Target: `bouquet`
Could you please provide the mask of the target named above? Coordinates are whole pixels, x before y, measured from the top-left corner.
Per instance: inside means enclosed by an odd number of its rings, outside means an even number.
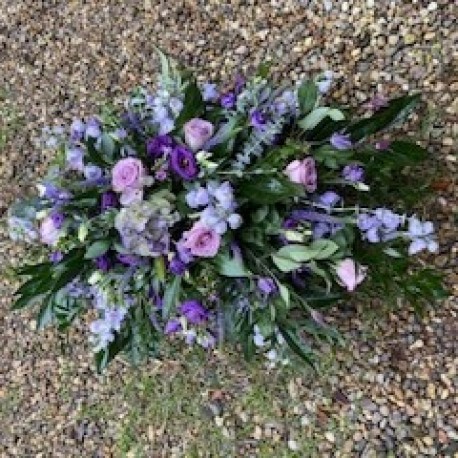
[[[56,151],[54,162],[38,186],[38,196],[13,204],[8,216],[12,238],[49,246],[49,257],[15,269],[19,276],[28,278],[16,292],[15,310],[38,302],[38,329],[52,322],[63,331],[84,314],[99,371],[122,351],[135,362],[159,352],[162,339],[183,339],[187,344],[210,348],[224,341],[232,342],[249,357],[257,353],[267,356],[269,364],[289,362],[291,350],[313,365],[315,340],[338,341],[338,332],[326,322],[325,309],[360,289],[362,296],[405,297],[416,306],[441,294],[441,279],[428,267],[411,268],[408,257],[424,250],[436,253],[438,246],[432,223],[407,212],[407,205],[425,185],[408,192],[409,174],[429,153],[410,139],[389,140],[382,131],[406,118],[419,101],[419,95],[405,95],[390,101],[379,96],[355,110],[324,103],[333,79],[331,71],[293,87],[273,86],[264,65],[250,81],[239,77],[221,93],[214,84],[201,83],[161,53],[161,72],[154,93],[142,88],[135,90],[123,107],[105,107],[100,116],[74,121],[68,129],[58,126],[46,131],[45,146]]]

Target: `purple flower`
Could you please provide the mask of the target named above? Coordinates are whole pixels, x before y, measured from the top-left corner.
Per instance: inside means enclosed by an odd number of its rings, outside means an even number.
[[[273,294],[275,294],[278,290],[277,284],[275,282],[272,278],[268,277],[260,277],[257,282],[257,286],[260,291],[267,296]]]
[[[411,256],[425,249],[432,253],[437,252],[439,247],[434,234],[434,227],[431,221],[422,222],[415,217],[409,218],[408,235],[411,240],[411,243],[408,251]]]
[[[171,153],[170,160],[170,166],[173,171],[178,175],[185,180],[191,180],[197,177],[199,171],[197,163],[193,153],[185,147],[179,145],[174,148]]]
[[[242,75],[238,74],[237,74],[235,79],[235,83],[234,87],[235,91],[237,94],[241,92],[245,83],[245,79]]]
[[[174,120],[171,118],[166,118],[160,122],[159,129],[159,135],[164,135],[170,133],[175,127]]]
[[[194,151],[200,150],[205,144],[213,135],[214,131],[214,127],[213,124],[205,120],[198,118],[192,118],[184,124],[183,128],[184,132],[185,140],[186,144]]]
[[[221,106],[226,109],[230,109],[234,107],[236,101],[236,97],[235,93],[231,92],[222,95],[220,99]]]
[[[179,309],[181,314],[186,317],[187,320],[192,324],[198,325],[201,324],[207,320],[209,316],[208,312],[199,301],[195,300],[187,300],[181,304]]]
[[[89,119],[86,125],[85,134],[85,138],[99,138],[102,132],[101,129],[101,125],[99,121],[95,118],[90,118],[92,119]]]
[[[112,169],[112,186],[114,191],[119,192],[124,192],[126,189],[131,188],[139,189],[142,185],[142,181],[146,174],[146,172],[140,159],[130,157],[119,160]]]
[[[341,198],[338,194],[332,191],[328,191],[319,196],[319,202],[323,205],[327,206],[328,207],[333,207],[338,203]]]
[[[39,186],[40,192],[40,196],[57,202],[62,201],[66,201],[70,200],[72,196],[71,193],[66,190],[61,189],[50,183],[45,183]]]
[[[362,182],[364,179],[364,169],[360,166],[356,164],[350,164],[345,166],[342,172],[342,175],[345,180],[356,183],[358,182]]]
[[[94,263],[98,269],[104,272],[108,272],[111,266],[111,263],[109,257],[105,254],[94,259]]]
[[[252,126],[256,129],[261,130],[265,127],[266,123],[266,119],[263,113],[259,110],[253,110],[250,116],[250,122]]]
[[[301,161],[297,160],[292,161],[284,170],[284,172],[289,178],[292,182],[303,185],[308,192],[315,192],[317,185],[317,173],[316,169],[315,160],[311,157],[307,157]]]
[[[140,266],[144,263],[140,256],[125,254],[118,253],[116,256],[117,260],[123,264],[132,267],[136,267]]]
[[[82,148],[76,147],[72,147],[67,150],[66,155],[66,160],[68,168],[71,170],[82,172],[84,168],[83,160],[84,152]]]
[[[186,265],[182,260],[177,257],[176,257],[170,261],[169,266],[169,271],[173,274],[179,276],[183,275],[185,273],[186,269]]]
[[[376,142],[375,147],[377,150],[382,151],[389,149],[390,145],[391,145],[391,141],[382,139],[378,142]]]
[[[207,190],[202,187],[189,191],[185,197],[187,203],[190,208],[196,208],[208,205],[209,201],[209,194]]]
[[[165,327],[164,332],[167,335],[175,333],[181,331],[182,327],[180,321],[177,319],[172,319],[168,321]]]
[[[343,150],[350,149],[352,146],[352,142],[349,134],[333,133],[330,139],[330,141],[331,145],[335,148],[339,150]]]
[[[204,83],[202,86],[202,96],[204,101],[213,101],[217,100],[218,96],[218,93],[216,84],[210,83]]]
[[[50,217],[56,229],[60,229],[62,227],[64,220],[64,216],[62,213],[58,212],[53,212]]]
[[[102,170],[100,167],[93,165],[88,165],[84,167],[84,171],[83,172],[86,179],[86,180],[91,181],[95,181],[99,180],[102,176]]]
[[[101,210],[104,211],[110,208],[112,208],[117,207],[118,203],[118,199],[115,193],[111,191],[107,191],[102,194],[101,201]]]
[[[80,120],[79,119],[75,119],[72,123],[70,127],[70,139],[74,142],[76,142],[82,140],[86,127],[84,123]]]
[[[172,138],[168,135],[159,135],[148,140],[147,145],[147,153],[150,157],[154,159],[165,155],[171,151],[175,144]]]
[[[63,253],[60,251],[53,251],[49,256],[49,260],[54,264],[56,264],[60,262],[63,258]]]
[[[185,244],[184,240],[181,240],[176,243],[176,248],[178,255],[179,259],[186,264],[187,264],[191,263],[194,259],[193,255],[191,253],[190,249],[185,246]]]
[[[130,111],[124,112],[121,117],[121,121],[124,128],[130,131],[139,133],[143,132],[143,129],[139,115],[133,112]]]

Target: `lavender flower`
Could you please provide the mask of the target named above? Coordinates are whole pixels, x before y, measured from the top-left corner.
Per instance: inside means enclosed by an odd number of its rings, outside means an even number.
[[[339,150],[343,150],[350,149],[352,146],[352,142],[349,134],[335,133],[331,135],[330,141],[331,145],[335,148]]]
[[[266,123],[266,119],[263,113],[259,110],[253,110],[250,116],[250,122],[252,126],[256,129],[262,129],[265,127]]]
[[[197,163],[193,153],[184,146],[177,146],[171,151],[170,162],[170,166],[174,173],[182,178],[187,181],[191,180],[197,177],[199,171]]]
[[[67,167],[71,170],[82,172],[84,168],[83,160],[84,152],[82,148],[78,147],[73,147],[68,149],[66,153],[66,157]]]
[[[164,330],[164,334],[168,335],[171,334],[178,332],[182,330],[182,327],[180,321],[177,319],[172,319],[167,322],[167,323]]]
[[[344,168],[342,172],[342,175],[345,180],[356,183],[361,182],[364,180],[364,174],[365,176],[364,170],[362,167],[356,164],[349,164],[344,167]]]
[[[373,215],[365,213],[358,216],[357,225],[363,234],[363,238],[367,240],[371,243],[377,243],[381,241],[383,242],[394,239],[398,236],[397,230],[402,222],[402,217],[388,209],[382,208],[377,208]]]
[[[81,141],[83,138],[86,128],[84,122],[78,119],[75,119],[72,123],[70,127],[70,137],[71,141],[76,142]]]
[[[173,274],[178,276],[182,276],[185,273],[186,269],[186,265],[179,257],[175,257],[170,261],[169,266],[169,271]]]
[[[87,121],[85,130],[85,134],[84,134],[86,139],[90,138],[94,138],[96,139],[101,136],[102,132],[100,123],[96,118],[92,118]]]
[[[87,181],[93,182],[99,180],[102,176],[102,169],[99,167],[95,165],[89,164],[84,167],[83,173]]]
[[[429,221],[422,222],[415,217],[410,217],[408,223],[408,232],[407,234],[411,241],[408,252],[411,256],[425,249],[432,253],[438,252],[438,244],[435,238],[433,223]]]
[[[196,208],[208,205],[210,197],[208,192],[204,187],[199,187],[195,189],[188,192],[185,197],[187,203],[190,208]]]
[[[49,259],[51,263],[56,264],[60,262],[63,258],[63,253],[60,251],[55,251],[51,253],[50,252]]]
[[[94,263],[98,269],[104,272],[108,272],[111,267],[111,262],[108,256],[105,254],[94,259]]]

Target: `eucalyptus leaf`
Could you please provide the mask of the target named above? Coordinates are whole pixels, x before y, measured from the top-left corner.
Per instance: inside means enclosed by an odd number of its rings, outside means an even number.
[[[262,205],[271,204],[296,196],[302,196],[305,192],[303,187],[289,181],[285,176],[263,175],[255,180],[251,178],[239,184],[239,192],[242,197],[249,198],[251,202],[260,204]]]
[[[314,81],[309,80],[303,82],[300,86],[298,90],[298,94],[299,106],[301,115],[306,115],[314,109],[318,96],[318,90],[316,85]]]
[[[84,256],[85,259],[93,259],[103,255],[107,252],[110,247],[111,242],[108,240],[98,240],[89,245]]]
[[[250,271],[245,266],[241,257],[235,256],[232,257],[227,254],[220,254],[216,259],[216,264],[218,271],[218,273],[226,277],[231,277],[235,278],[242,277],[249,277],[252,275]]]
[[[345,119],[345,115],[339,110],[328,107],[319,107],[316,108],[306,116],[298,122],[299,127],[306,131],[314,129],[317,125],[327,117],[329,117],[335,121],[341,121]]]
[[[180,276],[176,276],[169,285],[167,285],[164,296],[162,311],[162,316],[164,320],[167,320],[175,309],[177,304],[181,288],[181,282],[182,278]]]

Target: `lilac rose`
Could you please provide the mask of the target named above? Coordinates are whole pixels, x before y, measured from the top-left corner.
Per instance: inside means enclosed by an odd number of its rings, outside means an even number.
[[[305,187],[308,192],[315,192],[317,185],[317,175],[315,163],[314,159],[310,157],[301,160],[295,160],[290,163],[286,168],[284,172],[289,178],[292,182],[296,183],[301,184]]]
[[[129,188],[133,188],[137,189],[142,187],[142,182],[145,175],[145,171],[142,163],[139,159],[128,157],[117,162],[112,171],[112,186],[114,191],[122,193]]]
[[[204,225],[200,222],[196,222],[190,230],[184,234],[185,238],[183,246],[188,249],[192,255],[200,257],[213,257],[217,254],[221,241],[221,236],[214,230]]]
[[[192,150],[196,151],[202,148],[205,143],[212,137],[214,132],[214,128],[213,124],[209,122],[199,118],[193,118],[184,124],[184,134],[186,143]]]

